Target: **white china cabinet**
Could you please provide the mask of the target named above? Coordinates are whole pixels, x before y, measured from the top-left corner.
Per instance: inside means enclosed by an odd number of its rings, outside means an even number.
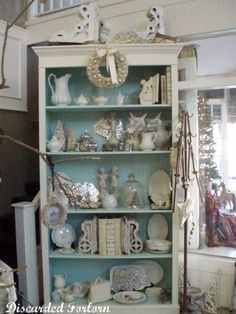
[[[179,312],[178,293],[178,213],[171,210],[171,194],[169,189],[169,199],[162,203],[150,205],[150,193],[152,200],[158,197],[159,193],[167,188],[166,174],[171,178],[170,155],[170,147],[157,147],[147,134],[141,134],[141,146],[124,148],[123,143],[113,149],[107,148],[106,138],[96,133],[94,126],[100,121],[111,114],[121,121],[124,129],[132,121],[131,117],[139,118],[144,117],[146,122],[153,122],[157,116],[163,121],[172,122],[170,131],[174,138],[178,116],[177,69],[177,59],[181,46],[177,44],[131,44],[129,45],[112,45],[108,48],[121,52],[125,56],[128,66],[128,75],[123,84],[115,88],[96,87],[87,76],[87,68],[89,59],[97,49],[107,48],[101,45],[75,45],[41,46],[33,48],[39,58],[39,113],[40,135],[40,151],[47,154],[55,165],[55,171],[69,178],[73,183],[88,182],[98,187],[98,170],[102,168],[108,173],[112,169],[117,171],[116,195],[117,201],[114,206],[107,200],[105,208],[100,205],[95,208],[76,208],[63,204],[67,212],[66,223],[73,227],[75,234],[72,250],[66,255],[54,245],[51,235],[52,230],[42,225],[44,301],[47,305],[51,300],[55,275],[63,274],[67,286],[76,282],[89,284],[100,276],[105,280],[114,280],[111,275],[117,267],[145,264],[145,278],[150,281],[137,289],[141,294],[140,300],[130,298],[119,300],[119,286],[115,292],[117,296],[98,304],[108,305],[111,313],[150,313],[173,314]],[[121,246],[114,252],[102,252],[105,239],[97,239],[103,235],[99,230],[100,222],[105,219],[110,222],[113,219],[131,221],[130,225],[138,226],[139,249],[133,244],[133,250],[123,251]],[[77,141],[87,131],[93,138],[96,147],[85,152],[78,149],[66,151],[60,147],[59,151],[48,151],[48,142],[52,139],[58,121],[72,132]],[[144,202],[134,201],[137,206],[125,207],[123,189],[131,172],[143,188]],[[96,221],[96,247],[93,251],[83,252],[77,248],[82,235],[82,225],[84,221]],[[63,77],[68,83],[69,102],[67,94],[66,104],[60,104],[53,100],[48,78],[53,75],[58,79]],[[47,203],[49,193],[48,182],[50,171],[45,162],[40,160],[41,208]],[[169,240],[172,244],[172,250],[155,251],[145,246],[151,238]],[[162,288],[166,293],[161,298],[150,293],[152,286]],[[75,299],[74,305],[83,305],[89,302],[87,298]],[[151,77],[156,77],[155,86],[149,84],[144,88],[144,79],[147,83]],[[124,228],[120,228],[118,234],[120,241],[125,242]],[[141,89],[145,95],[140,105]],[[150,96],[153,100],[145,101]],[[154,280],[155,275],[159,278]],[[146,133],[151,132],[149,128]]]

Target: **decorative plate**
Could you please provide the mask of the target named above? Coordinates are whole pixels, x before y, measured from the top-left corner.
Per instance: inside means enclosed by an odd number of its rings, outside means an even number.
[[[146,286],[151,286],[157,284],[162,279],[164,275],[164,271],[161,265],[154,261],[150,260],[139,260],[134,262],[133,261],[132,265],[141,266],[145,269],[146,277]]]
[[[148,189],[148,191],[152,201],[159,207],[170,207],[170,203],[171,183],[170,178],[168,174],[164,171],[162,170],[158,170],[152,174],[149,180]]]
[[[161,250],[153,250],[147,247],[145,247],[145,251],[149,252],[147,253],[157,254],[161,254],[170,253],[171,251],[171,249],[165,250],[159,251]]]
[[[148,222],[147,227],[147,232],[150,239],[159,239],[164,240],[167,238],[168,234],[168,224],[164,216],[160,214],[155,214],[153,215],[152,215]]]
[[[74,228],[70,225],[69,224],[65,224],[61,226],[53,230],[52,229],[51,235],[52,241],[59,247],[65,247],[73,243],[75,239],[75,232]]]
[[[124,265],[120,266],[116,266],[111,268],[110,272],[111,290],[114,292],[130,290],[142,290],[146,285],[146,275],[145,268],[141,265]]]
[[[41,213],[41,222],[47,227],[52,229],[56,228],[61,225],[66,221],[67,213],[65,209],[62,205],[62,204],[58,202],[57,198],[53,197],[51,197],[46,205],[42,208]]]
[[[146,300],[147,296],[144,293],[136,291],[121,291],[123,292],[119,292],[114,295],[113,298],[116,302],[124,304],[134,304],[142,302],[145,300]]]

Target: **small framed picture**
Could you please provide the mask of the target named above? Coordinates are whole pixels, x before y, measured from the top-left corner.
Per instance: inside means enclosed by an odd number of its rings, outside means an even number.
[[[67,213],[64,207],[57,201],[54,200],[50,201],[42,208],[41,213],[41,222],[47,227],[52,229],[56,228],[61,225],[65,223],[67,215]]]

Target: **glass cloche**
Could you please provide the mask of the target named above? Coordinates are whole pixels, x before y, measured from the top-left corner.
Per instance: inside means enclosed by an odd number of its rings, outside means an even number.
[[[142,208],[144,205],[144,195],[143,188],[140,182],[135,179],[135,175],[132,173],[130,173],[128,177],[128,179],[125,183],[123,189],[123,201],[124,207],[129,208]]]

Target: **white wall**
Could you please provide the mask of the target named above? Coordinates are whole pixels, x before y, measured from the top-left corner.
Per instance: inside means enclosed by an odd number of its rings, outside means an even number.
[[[215,75],[236,72],[236,33],[236,0],[144,0],[102,0],[99,5],[99,9],[100,17],[105,19],[111,24],[112,28],[111,40],[118,32],[127,32],[135,29],[140,31],[144,29],[147,23],[146,11],[153,5],[158,5],[163,6],[165,26],[166,34],[171,35],[178,38],[182,41],[193,40],[199,45],[198,54],[198,75]],[[57,13],[45,15],[38,19],[33,19],[29,18],[27,25],[28,44],[30,44],[49,40],[52,34],[61,30],[69,31],[74,28],[78,21],[77,12],[76,8],[65,10]]]
[[[163,6],[164,10],[166,34],[187,39],[192,37],[196,38],[200,36],[205,38],[211,35],[226,33],[235,33],[236,29],[236,21],[235,17],[236,9],[236,0],[151,0],[105,0],[100,3],[100,16],[110,21],[113,27],[113,34],[122,31],[127,31],[135,29],[143,29],[147,22],[146,13],[150,6],[155,5]],[[78,20],[75,9],[66,10],[53,15],[53,20],[51,14],[43,16],[40,21],[30,20],[27,25],[28,33],[28,39],[29,43],[33,43],[48,40],[53,32],[64,30],[68,31],[75,26]]]

